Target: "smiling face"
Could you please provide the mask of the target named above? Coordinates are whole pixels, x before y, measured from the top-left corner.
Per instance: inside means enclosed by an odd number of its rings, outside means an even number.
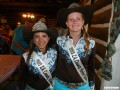
[[[74,13],[70,13],[67,18],[66,24],[70,32],[81,32],[82,26],[83,28],[84,22],[83,15],[81,13],[77,12],[72,12]]]
[[[47,33],[43,32],[36,32],[35,34],[34,32],[33,41],[34,43],[38,48],[41,52],[45,53],[46,51],[47,45],[49,41],[50,38]]]

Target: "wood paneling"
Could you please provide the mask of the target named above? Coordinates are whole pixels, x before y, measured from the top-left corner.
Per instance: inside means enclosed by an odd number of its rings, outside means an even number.
[[[100,9],[112,3],[112,0],[97,0],[93,5],[95,11]]]
[[[94,15],[94,18],[93,18],[91,23],[94,24],[100,24],[109,23],[111,15],[111,9],[108,10],[96,15]]]
[[[65,4],[52,3],[54,2],[49,3],[44,1],[45,2],[33,2],[35,1],[31,2],[17,2],[13,1],[15,2],[10,1],[12,2],[7,1],[9,2],[5,1],[7,2],[2,1],[1,3],[0,1],[0,12],[1,16],[4,16],[7,20],[11,28],[14,29],[16,26],[16,24],[19,20],[19,22],[24,23],[25,19],[24,19],[21,17],[23,13],[31,13],[35,15],[35,19],[36,19],[35,21],[39,20],[41,17],[45,16],[47,19],[49,16],[49,19],[53,19],[53,16],[55,20],[56,19],[56,15],[59,8],[60,9],[61,7],[65,7],[69,6],[66,4],[70,3],[68,2],[69,3],[63,2]],[[52,22],[48,23],[49,26],[53,25],[52,24],[52,23],[54,24],[55,22],[50,21]]]
[[[96,58],[95,59],[95,68],[97,71],[100,67],[101,66],[101,62]]]
[[[56,19],[55,18],[51,19],[53,18],[49,19],[48,17],[47,21],[48,27],[51,27],[56,25]]]
[[[95,72],[95,79],[96,81],[95,86],[96,84],[96,89],[94,90],[100,90],[101,80],[101,78],[97,72],[97,69]]]
[[[103,44],[96,43],[96,47],[97,47],[96,49],[96,53],[102,58],[104,59],[106,52],[106,46],[101,45]]]
[[[100,27],[102,28],[98,27],[90,27],[88,31],[89,35],[96,38],[100,39],[107,42],[108,38],[108,28],[106,27],[104,28]]]
[[[95,65],[96,75],[95,79],[96,83],[95,82],[96,88],[96,90],[100,90],[101,82],[101,78],[98,73],[97,73],[100,68],[101,64],[102,60],[103,61],[106,54],[106,46],[108,46],[104,44],[106,43],[107,45],[108,41],[108,39],[111,37],[108,37],[109,35],[108,36],[109,32],[110,21],[112,14],[111,16],[112,6],[112,0],[97,0],[95,1],[97,2],[93,3],[94,11],[95,11],[93,17],[92,22],[91,20],[91,25],[88,30],[89,35],[95,39],[96,41],[96,52]],[[100,43],[98,42],[101,41]]]

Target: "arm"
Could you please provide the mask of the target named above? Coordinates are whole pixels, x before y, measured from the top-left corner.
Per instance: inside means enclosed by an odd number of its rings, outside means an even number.
[[[28,76],[27,73],[27,64],[26,66],[25,61],[23,57],[22,56],[19,69],[18,82],[19,90],[25,90],[26,82],[26,77]]]
[[[90,56],[89,55],[88,66],[88,78],[90,87],[93,86],[94,88],[95,84],[95,57],[96,49],[96,45],[92,50]],[[94,90],[94,89],[93,88],[93,90]]]
[[[24,51],[28,51],[28,49],[24,48],[21,44],[15,41],[12,41],[13,45],[14,44],[22,50]]]

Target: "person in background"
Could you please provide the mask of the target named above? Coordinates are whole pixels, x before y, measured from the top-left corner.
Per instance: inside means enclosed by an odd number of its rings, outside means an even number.
[[[51,90],[51,87],[53,87],[52,79],[54,74],[55,66],[56,68],[57,51],[55,49],[51,48],[54,44],[56,40],[54,39],[58,37],[54,37],[52,33],[53,32],[51,32],[53,28],[51,28],[47,29],[47,27],[43,22],[39,21],[33,26],[32,33],[32,40],[30,50],[29,52],[25,52],[22,56],[21,60],[19,82],[19,90]]]
[[[48,24],[46,22],[46,19],[44,18],[40,18],[40,21],[44,23],[44,24]]]
[[[1,23],[1,25],[0,30],[1,28],[0,33],[0,39],[1,39],[0,43],[1,41],[0,46],[1,50],[1,54],[10,54],[10,49],[12,38],[11,40],[13,30],[11,29],[7,22],[8,21]],[[10,33],[11,31],[11,35]]]
[[[11,53],[17,55],[21,55],[22,54],[28,50],[29,50],[29,42],[31,42],[27,39],[26,41],[25,36],[25,34],[27,38],[28,37],[31,35],[32,25],[33,27],[34,23],[32,20],[27,20],[29,21],[26,21],[24,25],[19,26],[15,28],[12,40],[11,47]]]
[[[58,25],[66,29],[67,27],[67,33],[63,36],[61,36],[57,38],[58,56],[56,70],[55,69],[56,74],[55,75],[54,90],[94,90],[95,75],[94,70],[94,61],[96,48],[95,43],[95,41],[90,38],[88,34],[84,28],[84,25],[88,24],[91,21],[93,14],[94,11],[92,6],[88,5],[80,7],[74,7],[77,5],[71,5],[67,8],[63,8],[58,11],[57,20]]]
[[[5,36],[8,36],[11,42],[11,40],[13,35],[13,31],[7,21],[3,16],[1,19],[1,23],[0,21],[1,24],[0,29],[0,33]]]
[[[67,32],[67,30],[61,27],[56,26],[58,34],[58,36],[62,36],[66,34]]]
[[[10,52],[10,48],[6,39],[3,35],[0,35],[0,54],[9,54]]]

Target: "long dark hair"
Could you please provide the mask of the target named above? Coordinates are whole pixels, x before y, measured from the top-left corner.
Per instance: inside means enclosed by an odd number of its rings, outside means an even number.
[[[26,62],[28,65],[29,63],[29,62],[32,52],[34,51],[35,45],[33,42],[33,40],[31,40],[30,43],[30,51],[28,52],[28,56]]]

